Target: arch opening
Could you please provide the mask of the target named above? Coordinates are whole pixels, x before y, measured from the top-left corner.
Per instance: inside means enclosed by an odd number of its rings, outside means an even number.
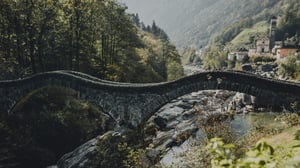
[[[116,123],[111,118],[103,112],[102,108],[85,100],[80,99],[78,92],[69,88],[57,86],[47,86],[31,91],[20,99],[14,106],[9,114],[5,115],[1,115],[1,119],[7,128],[3,131],[7,134],[7,140],[2,143],[11,144],[18,144],[13,150],[10,150],[22,167],[45,167],[56,163],[57,160],[64,154],[69,152],[81,144],[113,128]]]

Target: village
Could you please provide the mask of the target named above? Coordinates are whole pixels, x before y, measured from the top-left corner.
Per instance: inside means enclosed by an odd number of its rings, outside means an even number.
[[[299,41],[299,40],[294,38],[286,39],[279,39],[276,35],[277,25],[278,21],[278,17],[274,16],[271,18],[270,25],[269,36],[258,36],[252,46],[248,47],[240,48],[232,51],[228,53],[227,59],[230,61],[235,61],[241,62],[247,58],[256,57],[271,57],[277,60],[278,61],[283,61],[287,56],[292,55],[296,55],[300,52]]]

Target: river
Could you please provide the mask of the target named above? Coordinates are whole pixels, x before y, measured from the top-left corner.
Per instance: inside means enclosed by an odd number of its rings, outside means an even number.
[[[162,150],[167,149],[167,151],[163,158],[161,159],[160,164],[167,167],[182,162],[185,158],[180,156],[197,146],[204,144],[204,139],[206,138],[205,131],[199,126],[203,120],[198,118],[205,118],[205,114],[214,114],[223,113],[230,110],[235,113],[233,120],[230,120],[226,127],[228,127],[227,133],[236,140],[237,140],[249,132],[252,128],[262,126],[279,126],[279,123],[275,123],[274,120],[279,113],[275,113],[266,111],[260,112],[253,110],[253,97],[248,95],[229,91],[219,90],[209,90],[207,91],[201,91],[192,93],[178,98],[161,108],[154,116],[149,119],[148,123],[154,123],[158,130],[157,135],[153,139],[153,144],[157,150]],[[201,67],[189,66],[185,66],[185,73],[189,75],[202,71]],[[231,104],[236,104],[234,109],[227,107]],[[197,108],[202,114],[197,113]],[[181,143],[177,143],[180,139]]]

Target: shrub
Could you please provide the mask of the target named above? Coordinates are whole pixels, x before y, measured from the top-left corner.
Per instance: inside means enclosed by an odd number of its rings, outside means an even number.
[[[79,145],[113,127],[113,121],[102,112],[100,107],[79,99],[78,100],[77,94],[74,90],[58,87],[46,87],[32,92],[20,101],[9,115],[0,117],[5,125],[0,125],[0,134],[3,130],[3,135],[7,135],[8,142],[17,148],[16,156],[22,167],[44,167],[54,163],[64,154],[70,151]]]
[[[271,56],[252,56],[249,58],[249,62],[255,63],[264,62],[272,62],[276,61],[276,58]]]
[[[263,140],[258,141],[254,148],[246,152],[245,156],[241,158],[237,158],[234,151],[235,145],[231,144],[224,144],[221,138],[217,138],[211,139],[207,146],[208,149],[210,149],[210,153],[212,157],[211,163],[213,168],[228,167],[239,167],[250,168],[255,167],[259,168],[270,167],[296,167],[300,165],[300,160],[296,158],[298,158],[300,154],[300,145],[299,136],[300,132],[298,131],[295,135],[295,139],[298,140],[297,143],[288,147],[281,147],[283,146],[274,147]]]
[[[276,118],[275,119],[285,123],[289,126],[295,126],[300,124],[300,118],[298,114],[296,113],[286,112],[280,115]]]
[[[298,63],[297,65],[297,60],[298,60],[297,56],[293,55],[288,55],[290,56],[286,57],[284,62],[280,64],[279,69],[279,74],[280,74],[286,77],[289,77],[298,79],[300,75],[300,66]]]
[[[89,167],[118,167],[133,168],[137,168],[150,167],[159,161],[161,154],[161,152],[153,149],[154,146],[151,144],[145,148],[138,138],[135,136],[137,132],[134,131],[129,134],[123,135],[117,132],[109,131],[103,135],[98,139],[97,144],[97,153],[95,158],[94,156],[92,163]]]

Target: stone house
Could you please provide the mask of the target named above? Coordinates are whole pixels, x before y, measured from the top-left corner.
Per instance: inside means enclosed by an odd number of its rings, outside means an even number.
[[[236,59],[238,62],[242,62],[245,58],[246,59],[247,56],[248,58],[248,54],[249,52],[246,48],[243,48],[239,49],[236,53]]]
[[[250,48],[248,54],[250,57],[256,55],[256,48]]]
[[[258,54],[262,55],[270,52],[269,48],[270,42],[269,38],[267,37],[262,37],[258,39],[257,38],[256,45],[256,54]]]
[[[297,53],[298,51],[299,53],[299,49],[295,47],[292,47],[287,46],[280,48],[276,49],[276,56],[278,60],[286,58],[288,55],[292,55]]]
[[[241,48],[239,49],[236,51],[235,51],[228,53],[227,58],[228,60],[232,61],[236,61],[241,62],[248,57],[248,55],[249,51],[245,48]]]
[[[255,47],[254,48],[250,48],[248,54],[250,56],[254,56],[269,55],[270,53],[270,41],[268,37],[264,36],[263,37],[259,37],[256,41],[255,43]]]
[[[229,54],[228,52],[227,59],[230,61],[235,61],[236,59],[236,54],[234,52],[230,52]]]

